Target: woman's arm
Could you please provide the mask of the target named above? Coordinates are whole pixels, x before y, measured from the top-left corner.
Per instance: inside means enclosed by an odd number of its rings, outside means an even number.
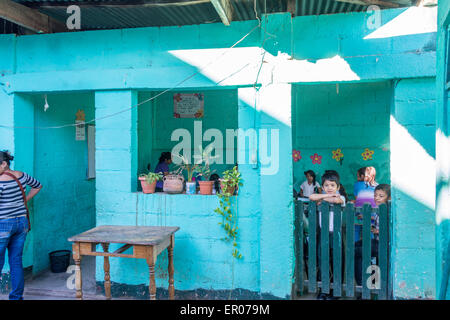
[[[39,188],[32,188],[26,197],[27,202],[29,202],[35,195],[41,191],[42,187],[42,186]]]

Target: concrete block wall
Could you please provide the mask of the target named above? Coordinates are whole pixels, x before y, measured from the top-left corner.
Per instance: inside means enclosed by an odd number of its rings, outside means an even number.
[[[449,85],[450,78],[449,63],[449,51],[448,53],[449,39],[450,11],[450,2],[446,1],[440,1],[438,11],[438,29],[437,36],[438,40],[437,57],[436,92],[437,99],[436,114],[436,268],[436,279],[437,297],[440,299],[450,299],[450,281],[445,271],[449,270],[450,262],[450,254],[448,251],[450,240],[450,216],[448,208],[450,207],[450,198],[449,194],[450,186],[450,177],[449,128],[449,118],[448,106],[450,102]]]
[[[247,163],[240,164],[239,169],[245,182],[238,196],[233,198],[233,206],[238,209],[239,247],[243,259],[237,260],[232,257],[232,245],[221,240],[226,235],[218,224],[222,219],[213,211],[219,204],[217,196],[146,194],[132,192],[132,185],[128,184],[130,177],[136,174],[129,162],[133,163],[138,151],[131,147],[135,138],[131,132],[136,129],[136,119],[131,115],[123,114],[120,118],[106,122],[97,122],[97,153],[112,152],[111,156],[102,158],[97,164],[97,197],[96,201],[98,225],[110,224],[131,225],[156,225],[179,226],[181,230],[175,234],[174,262],[175,266],[175,287],[179,290],[193,290],[201,288],[209,290],[225,290],[241,288],[258,293],[265,293],[284,298],[290,294],[292,261],[292,202],[289,185],[274,191],[274,181],[290,179],[292,172],[289,168],[290,158],[283,158],[286,162],[274,176],[263,177],[259,168]],[[148,283],[147,267],[145,261],[126,261],[126,259],[117,259],[111,262],[111,278],[114,282],[131,285],[140,285]],[[248,95],[255,96],[254,88],[238,89],[239,104],[238,113],[239,127],[243,129],[254,128],[255,118],[261,117],[251,105],[246,104]],[[105,112],[107,104],[109,113],[128,100],[136,93],[124,92],[96,92],[96,108],[97,116]],[[288,155],[290,148],[290,122],[282,125],[266,115],[265,128],[280,129],[285,143],[283,149]],[[157,263],[157,287],[167,287],[167,257],[165,252]],[[290,120],[290,86],[287,86],[285,105],[278,114]],[[273,101],[281,88],[273,88],[265,94],[266,101]],[[101,259],[97,263],[97,280],[102,282],[103,274]],[[249,153],[249,145],[239,144],[239,152]],[[124,161],[114,161],[114,155],[123,153]],[[279,201],[275,204],[270,202],[276,191]],[[264,205],[260,204],[262,195],[261,190],[265,190]],[[261,183],[263,179],[273,179],[271,183]],[[119,131],[123,138],[116,140],[109,138],[119,136]],[[262,127],[257,120],[256,129]],[[271,236],[278,232],[277,238]]]
[[[435,78],[401,80],[396,83],[394,102],[390,123],[391,155],[390,161],[392,186],[392,208],[393,240],[391,244],[393,291],[395,298],[413,298],[430,299],[436,297],[435,276],[435,182],[435,116],[436,101]]]

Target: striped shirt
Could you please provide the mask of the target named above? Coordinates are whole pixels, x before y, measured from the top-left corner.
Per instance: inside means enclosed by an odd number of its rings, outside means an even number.
[[[0,219],[18,217],[16,216],[26,215],[26,209],[23,198],[20,188],[15,180],[11,180],[7,181],[0,181]],[[23,175],[18,179],[24,188],[25,189],[27,185],[33,188],[40,188],[41,186],[40,182],[27,174],[23,172]]]

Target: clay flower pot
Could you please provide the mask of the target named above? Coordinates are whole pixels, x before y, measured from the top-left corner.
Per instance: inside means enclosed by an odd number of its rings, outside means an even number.
[[[212,190],[214,183],[214,181],[199,181],[200,189],[200,194],[205,195],[210,195],[212,194]]]
[[[155,193],[156,183],[157,183],[156,179],[152,184],[149,184],[146,182],[144,177],[139,177],[139,179],[141,183],[143,193],[148,194]]]

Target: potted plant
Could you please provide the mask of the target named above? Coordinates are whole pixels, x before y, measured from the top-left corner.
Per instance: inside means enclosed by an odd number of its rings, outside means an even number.
[[[240,174],[238,170],[237,166],[236,166],[231,169],[227,170],[223,172],[223,177],[220,181],[221,187],[221,192],[230,196],[233,195],[236,190],[242,185],[241,180]]]
[[[223,179],[221,179],[221,184],[222,192],[217,195],[219,198],[219,207],[214,210],[214,211],[222,216],[223,220],[219,224],[225,230],[226,236],[223,240],[227,242],[232,241],[232,256],[237,259],[241,259],[243,255],[239,252],[238,237],[238,216],[237,197],[234,197],[235,206],[233,206],[231,202],[233,193],[238,187],[243,185],[241,177],[236,165],[233,169],[228,170],[223,173]]]
[[[192,180],[194,173],[196,172],[199,165],[197,164],[190,164],[188,160],[185,156],[175,155],[177,157],[181,160],[181,164],[177,167],[179,167],[179,171],[181,171],[185,170],[187,174],[186,189],[186,194],[195,194],[196,192],[196,182]]]
[[[143,193],[149,194],[150,193],[154,193],[155,191],[157,181],[162,179],[162,174],[160,173],[156,173],[150,172],[146,174],[141,174],[138,179],[141,181],[141,185],[142,187]]]
[[[214,181],[209,181],[210,177],[212,173],[209,167],[209,165],[205,165],[203,166],[199,166],[198,168],[198,172],[199,174],[204,180],[199,181],[200,189],[200,194],[205,195],[210,195],[212,194],[212,190],[214,183]]]
[[[215,181],[209,181],[211,174],[216,170],[210,171],[210,160],[215,158],[218,156],[211,156],[212,146],[213,145],[209,145],[208,147],[203,150],[201,146],[199,147],[200,151],[200,156],[193,156],[199,159],[199,166],[197,170],[200,176],[202,176],[203,180],[199,181],[200,189],[200,194],[205,195],[211,195],[213,186]],[[204,163],[204,165],[201,164]]]

